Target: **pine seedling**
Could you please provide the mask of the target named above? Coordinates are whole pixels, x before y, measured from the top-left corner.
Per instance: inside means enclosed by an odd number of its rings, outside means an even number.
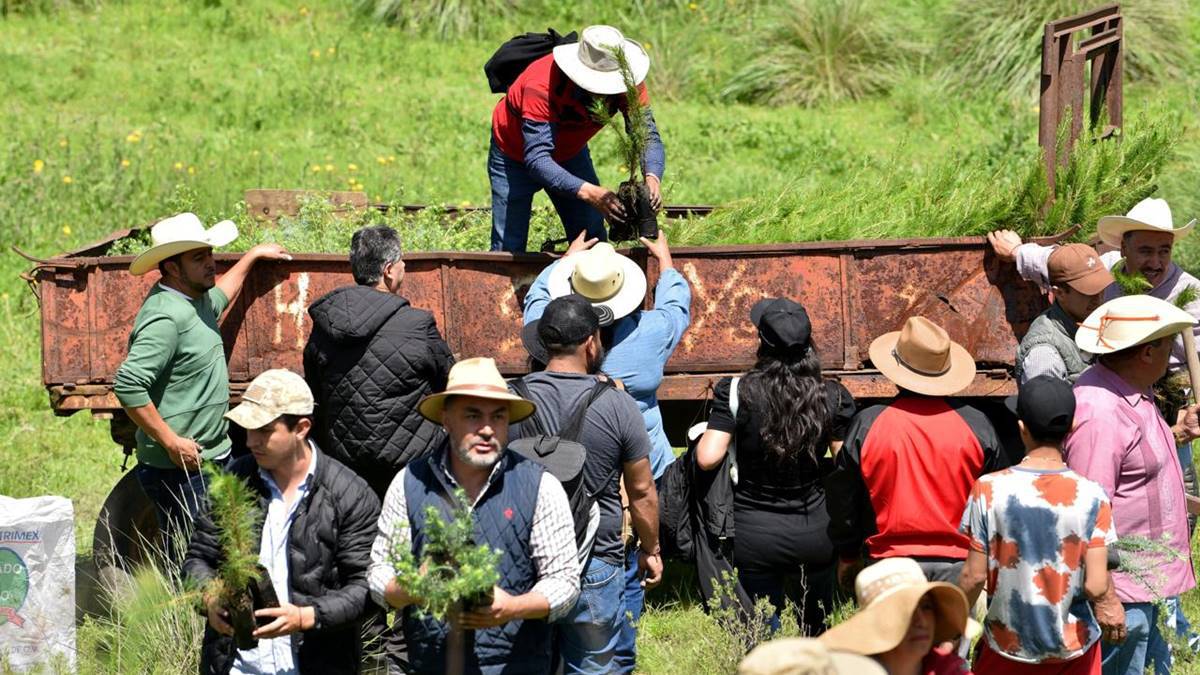
[[[1115,281],[1124,295],[1140,295],[1149,292],[1153,287],[1145,277],[1138,273],[1125,271],[1125,259],[1121,259],[1110,269]]]
[[[1186,310],[1187,306],[1199,299],[1200,299],[1200,289],[1193,285],[1188,285],[1177,295],[1173,302],[1178,308]]]
[[[628,179],[630,183],[645,182],[644,154],[649,141],[649,127],[646,117],[646,110],[640,99],[640,93],[624,48],[620,46],[610,47],[616,60],[626,88],[626,105],[623,115],[623,124],[619,123],[616,115],[608,110],[606,97],[594,97],[589,108],[593,118],[602,125],[611,127],[618,138],[618,146],[629,173]]]
[[[222,557],[218,575],[208,587],[208,594],[218,596],[228,605],[234,604],[234,599],[245,591],[251,583],[258,580],[258,538],[263,516],[256,497],[244,480],[212,465],[204,465],[209,483],[209,499],[212,517],[220,533]]]
[[[424,546],[419,559],[414,555],[410,544],[398,542],[391,553],[391,562],[396,572],[397,584],[411,595],[420,599],[419,610],[443,621],[455,609],[476,603],[490,594],[499,579],[497,568],[501,553],[484,544],[474,544],[474,518],[467,505],[465,493],[459,488],[454,494],[451,518],[447,521],[436,506],[426,506],[425,517]]]

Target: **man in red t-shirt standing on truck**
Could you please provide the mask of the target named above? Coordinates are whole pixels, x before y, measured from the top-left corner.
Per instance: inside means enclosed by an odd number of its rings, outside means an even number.
[[[588,237],[605,240],[604,217],[620,222],[625,216],[616,193],[600,185],[586,144],[604,127],[588,112],[591,101],[600,96],[608,100],[609,111],[624,110],[626,89],[613,48],[623,48],[638,88],[649,126],[649,139],[643,160],[653,208],[661,207],[660,181],[665,165],[665,152],[652,115],[644,80],[651,62],[639,43],[625,38],[617,28],[597,24],[584,29],[578,43],[558,45],[551,53],[532,62],[508,89],[493,111],[488,169],[492,192],[492,226],[491,250],[525,251],[533,196],[545,188],[559,215],[569,241],[585,230]]]

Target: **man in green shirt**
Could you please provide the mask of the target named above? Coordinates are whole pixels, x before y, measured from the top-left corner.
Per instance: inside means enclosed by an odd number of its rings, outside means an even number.
[[[196,214],[185,213],[160,221],[151,230],[152,247],[131,262],[130,273],[138,276],[157,268],[163,277],[151,290],[135,318],[127,357],[116,373],[114,390],[126,413],[137,425],[137,479],[155,506],[166,557],[181,559],[186,542],[177,542],[173,536],[183,527],[189,527],[206,487],[199,467],[202,460],[226,462],[231,447],[225,418],[230,394],[226,361],[218,319],[239,292],[250,268],[260,259],[291,259],[277,243],[255,246],[217,281],[212,248],[228,244],[238,236],[233,221],[223,221],[206,230]]]

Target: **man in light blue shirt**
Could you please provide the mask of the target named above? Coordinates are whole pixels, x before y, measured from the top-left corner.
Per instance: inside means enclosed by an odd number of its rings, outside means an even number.
[[[304,673],[357,673],[362,661],[361,623],[370,617],[366,571],[380,507],[378,499],[363,478],[321,451],[308,437],[312,427],[313,395],[302,377],[288,370],[268,370],[251,382],[240,404],[225,416],[247,430],[247,443],[252,455],[234,460],[228,471],[246,482],[256,497],[262,518],[258,562],[267,572],[279,606],[256,609],[255,647],[237,650],[228,611],[214,594],[206,594],[208,621],[202,652],[201,672],[216,675],[286,675]],[[207,504],[197,519],[183,573],[203,586],[212,581],[225,557],[220,531]],[[298,633],[304,633],[303,639],[292,639]]]
[[[674,454],[665,432],[657,395],[666,364],[690,323],[691,288],[685,278],[674,268],[666,234],[662,232],[656,240],[641,238],[642,242],[658,262],[660,273],[654,292],[654,308],[641,311],[646,285],[644,273],[628,258],[615,253],[610,245],[579,235],[571,244],[563,258],[549,266],[539,274],[525,297],[523,341],[535,361],[545,362],[544,350],[536,338],[536,324],[551,299],[575,292],[587,298],[611,321],[602,331],[605,351],[600,370],[618,381],[634,399],[643,417],[651,443],[650,459],[652,475],[657,482],[674,459]],[[626,553],[625,619],[615,661],[621,672],[632,672],[636,658],[636,633],[634,626],[640,617],[644,602],[644,593],[638,573],[637,557]]]

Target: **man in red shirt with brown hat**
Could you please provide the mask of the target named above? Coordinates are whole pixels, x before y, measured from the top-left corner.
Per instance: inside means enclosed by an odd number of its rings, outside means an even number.
[[[921,316],[908,318],[901,331],[887,333],[875,339],[868,350],[874,367],[898,387],[900,394],[889,404],[869,407],[857,414],[847,430],[845,441],[835,460],[836,467],[827,480],[827,506],[830,517],[829,534],[839,558],[838,579],[848,587],[864,554],[870,560],[898,557],[914,558],[931,581],[956,582],[968,553],[969,539],[957,530],[973,484],[981,475],[1007,466],[995,429],[981,411],[949,397],[965,389],[975,378],[975,362],[965,348],[951,341],[944,328]]]
[[[551,53],[532,62],[515,81],[494,108],[488,168],[492,191],[492,219],[491,250],[525,251],[533,196],[545,188],[563,223],[569,242],[585,230],[588,238],[606,239],[604,217],[621,222],[625,215],[615,192],[601,186],[586,144],[604,127],[588,110],[595,99],[606,99],[609,112],[624,111],[626,87],[614,52],[623,51],[637,85],[650,133],[643,163],[653,208],[661,207],[660,181],[665,167],[665,152],[650,109],[644,79],[651,64],[644,48],[611,26],[595,25],[583,29],[579,42],[559,45]]]

